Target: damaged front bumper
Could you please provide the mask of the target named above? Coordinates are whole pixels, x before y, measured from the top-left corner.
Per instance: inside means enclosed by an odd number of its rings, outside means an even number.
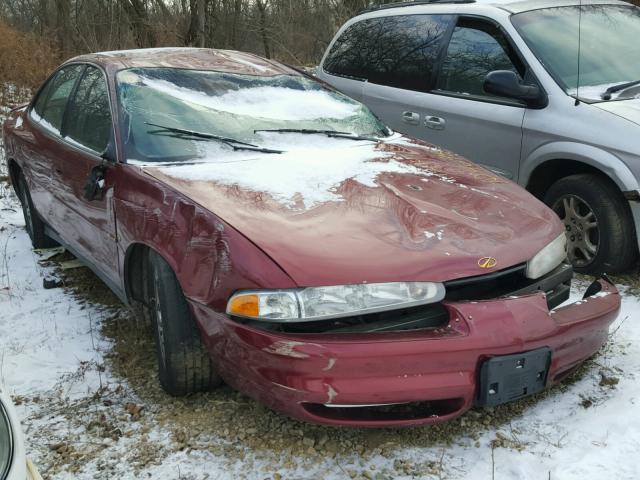
[[[450,302],[444,304],[449,316],[447,324],[437,328],[377,333],[352,333],[292,334],[272,332],[241,324],[198,303],[191,304],[200,324],[204,338],[220,373],[227,383],[273,409],[298,419],[323,424],[361,426],[393,426],[426,424],[449,420],[460,415],[476,404],[495,404],[525,396],[558,382],[601,348],[607,340],[609,326],[618,315],[621,299],[615,286],[604,277],[590,285],[584,300],[550,311],[545,292],[490,300]],[[515,368],[526,363],[528,372],[520,371],[521,384],[508,372],[510,360]],[[498,385],[501,399],[491,398],[490,390]],[[498,366],[488,360],[499,357]]]

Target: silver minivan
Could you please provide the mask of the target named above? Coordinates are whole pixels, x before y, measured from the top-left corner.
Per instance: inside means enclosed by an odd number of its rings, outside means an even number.
[[[553,208],[566,225],[570,258],[578,272],[620,272],[634,265],[637,258],[640,223],[640,8],[618,1],[436,1],[382,5],[366,11],[347,22],[332,40],[317,71],[318,77],[370,107],[390,127],[462,155],[503,176],[518,182]]]

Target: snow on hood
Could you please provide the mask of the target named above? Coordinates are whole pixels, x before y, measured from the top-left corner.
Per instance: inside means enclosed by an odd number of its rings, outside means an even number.
[[[177,86],[169,81],[143,78],[145,85],[162,93],[189,103],[195,106],[200,106],[232,114],[259,117],[267,119],[296,121],[323,118],[343,119],[355,115],[359,109],[359,104],[340,101],[328,91],[316,90],[300,90],[278,86],[263,86],[232,91],[219,96],[213,96],[191,89]],[[127,75],[127,71],[122,74]]]
[[[391,152],[379,151],[375,142],[332,138],[321,135],[275,134],[264,134],[266,147],[287,150],[282,154],[265,154],[248,151],[231,152],[228,147],[218,144],[207,144],[203,147],[206,156],[195,164],[168,166],[152,164],[147,166],[158,167],[161,172],[171,177],[186,180],[212,181],[221,184],[237,186],[250,191],[267,193],[275,200],[291,208],[301,203],[307,210],[327,201],[341,201],[342,197],[336,190],[345,180],[352,179],[366,186],[374,187],[376,179],[381,173],[421,173],[414,167],[394,160]]]
[[[147,174],[212,212],[253,242],[276,262],[299,286],[371,283],[394,281],[443,281],[487,273],[478,266],[478,259],[488,256],[496,258],[502,268],[525,262],[562,233],[562,224],[554,213],[522,188],[454,154],[402,138],[377,143],[304,135],[291,135],[304,143],[279,156],[250,152],[234,152],[194,165],[175,166],[151,165],[141,166]]]

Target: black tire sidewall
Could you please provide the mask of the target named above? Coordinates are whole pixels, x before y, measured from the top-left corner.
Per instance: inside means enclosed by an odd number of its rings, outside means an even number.
[[[149,309],[153,323],[159,371],[159,379],[165,391],[172,395],[179,396],[199,391],[205,391],[217,385],[219,381],[213,370],[210,359],[201,339],[199,330],[176,277],[172,269],[162,257],[154,252],[150,252],[149,265],[149,291],[150,301]]]
[[[26,180],[23,173],[21,171],[18,178],[18,184],[19,196],[22,206],[26,229],[34,248],[38,249],[43,248],[49,248],[57,245],[45,233],[45,224],[40,218],[34,207]]]
[[[551,209],[562,196],[573,195],[584,201],[593,212],[598,223],[599,237],[598,250],[594,259],[590,264],[582,267],[574,267],[578,273],[589,273],[593,274],[610,273],[616,273],[631,267],[633,262],[637,255],[637,243],[635,235],[635,229],[629,208],[618,189],[607,180],[591,174],[580,174],[563,178],[552,185],[544,196],[544,201]]]

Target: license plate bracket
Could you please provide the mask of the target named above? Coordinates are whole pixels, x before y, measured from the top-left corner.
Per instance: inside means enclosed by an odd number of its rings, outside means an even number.
[[[545,388],[551,360],[551,349],[546,347],[528,352],[494,357],[487,360],[482,364],[480,372],[479,393],[477,404],[481,406],[490,407],[517,400],[539,393]]]

